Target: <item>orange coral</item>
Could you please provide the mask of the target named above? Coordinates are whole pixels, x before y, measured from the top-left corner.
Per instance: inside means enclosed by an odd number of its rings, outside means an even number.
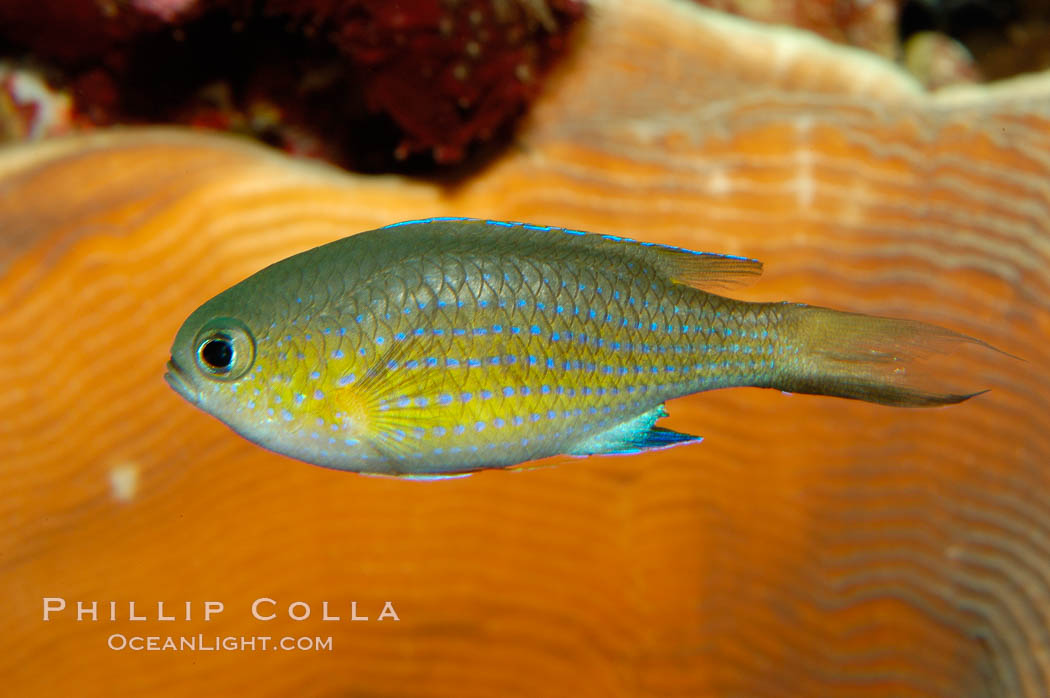
[[[792,26],[813,31],[832,40],[866,49],[888,58],[894,58],[897,45],[897,23],[900,0],[778,0],[774,2],[767,0],[693,0],[703,5],[752,19],[773,24]]]

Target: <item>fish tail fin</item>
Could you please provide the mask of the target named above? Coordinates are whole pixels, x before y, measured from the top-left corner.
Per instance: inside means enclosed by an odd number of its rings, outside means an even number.
[[[780,335],[785,343],[784,352],[772,386],[788,392],[835,396],[894,406],[927,407],[959,403],[985,391],[961,390],[959,375],[952,375],[951,362],[945,362],[943,357],[963,345],[977,345],[999,351],[983,341],[937,326],[921,322],[837,311],[821,307],[784,304],[781,308]]]

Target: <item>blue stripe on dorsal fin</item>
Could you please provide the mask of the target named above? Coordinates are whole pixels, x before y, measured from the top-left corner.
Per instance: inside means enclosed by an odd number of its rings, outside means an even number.
[[[588,233],[583,231],[517,222],[475,219],[464,217],[435,217],[392,224],[384,227],[393,228],[415,224],[448,223],[463,223],[465,228],[479,227],[495,229],[518,228],[539,237],[549,235],[550,244],[567,244],[585,249],[600,250],[603,256],[620,255],[626,265],[636,261],[647,266],[673,282],[703,290],[720,289],[742,285],[757,278],[762,272],[762,262],[746,257],[694,251],[683,248],[651,242],[641,242],[617,235]]]
[[[664,449],[681,444],[702,442],[702,437],[676,432],[672,430],[654,426],[656,420],[667,415],[662,403],[648,412],[591,437],[579,443],[567,453],[571,455],[580,455],[613,454],[619,455],[634,454],[644,451]]]
[[[475,219],[464,217],[434,217],[430,218],[407,220],[383,226],[379,229],[389,229],[418,224],[425,224],[437,222],[448,222],[475,221]]]

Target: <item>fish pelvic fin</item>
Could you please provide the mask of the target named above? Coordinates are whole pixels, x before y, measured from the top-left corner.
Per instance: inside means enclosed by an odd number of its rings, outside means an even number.
[[[702,442],[702,437],[686,434],[655,426],[657,420],[668,415],[662,404],[649,411],[600,433],[594,435],[576,445],[573,449],[567,452],[568,455],[580,456],[605,454],[610,455],[620,455],[635,454],[644,451],[663,449],[682,444]]]
[[[945,356],[966,345],[978,346],[998,352],[996,348],[978,339],[937,326],[917,321],[865,315],[800,304],[784,304],[781,308],[780,334],[787,348],[771,387],[788,392],[834,396],[900,407],[930,407],[958,403],[987,391],[961,389],[959,375],[952,375],[952,361],[945,361]]]

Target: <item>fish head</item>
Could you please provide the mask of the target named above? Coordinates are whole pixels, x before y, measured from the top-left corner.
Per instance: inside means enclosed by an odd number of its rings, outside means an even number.
[[[221,293],[193,312],[177,332],[164,378],[175,391],[192,404],[223,422],[238,434],[267,449],[314,464],[346,470],[374,472],[384,470],[378,454],[370,440],[365,397],[355,378],[366,375],[367,364],[355,349],[359,333],[354,323],[339,322],[320,294],[289,292],[262,272]]]
[[[176,392],[192,404],[233,426],[239,426],[240,416],[254,402],[260,374],[258,339],[261,335],[259,323],[234,310],[224,308],[213,299],[191,314],[176,333],[164,378]]]

